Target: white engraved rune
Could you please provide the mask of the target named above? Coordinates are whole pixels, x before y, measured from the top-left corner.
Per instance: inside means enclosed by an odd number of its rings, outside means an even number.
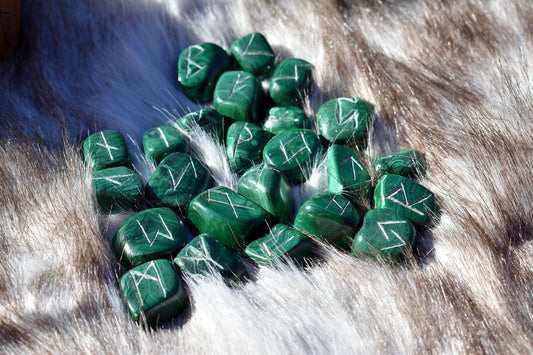
[[[302,63],[298,64],[295,64],[294,67],[294,75],[292,76],[288,76],[278,77],[274,79],[274,81],[287,80],[291,80],[297,82],[299,77],[298,73],[298,69],[301,68],[309,68],[310,66],[310,64]]]
[[[289,162],[299,153],[304,150],[306,150],[310,153],[313,153],[312,152],[307,142],[303,133],[304,132],[298,132],[298,135],[296,135],[286,142],[280,141],[280,149],[284,155],[286,159],[283,163],[284,164]],[[289,157],[289,153],[286,147],[288,145],[298,137],[300,137],[303,146],[299,145],[299,149],[294,152],[290,151],[291,155]]]
[[[276,239],[285,231],[282,229],[275,234],[271,234],[270,238],[266,242],[262,243],[260,247],[263,252],[269,256],[271,256],[274,251],[280,256],[288,251],[284,247],[291,242],[295,238],[294,235],[290,235],[290,237],[286,239],[281,243]]]
[[[173,235],[172,234],[168,228],[161,215],[159,213],[158,216],[160,220],[162,225],[166,232],[166,234],[158,230],[155,232],[151,239],[150,238],[146,232],[143,225],[137,219],[136,221],[143,235],[148,242],[151,247],[159,235],[160,236],[166,239],[174,241]]]
[[[215,266],[222,271],[223,266],[213,259],[209,252],[207,247],[203,238],[200,239],[201,243],[200,248],[198,248],[192,245],[189,245],[188,250],[189,255],[182,258],[187,260],[194,261],[197,265],[201,262],[209,263]]]
[[[431,197],[431,194],[430,194],[415,201],[409,202],[403,183],[400,183],[400,186],[388,194],[386,198],[406,208],[415,213],[423,216],[424,212],[414,207],[422,203]]]
[[[169,147],[169,145],[168,141],[161,128],[158,127],[157,129],[160,135],[166,146],[167,147]]]
[[[190,79],[190,78],[195,76],[203,70],[205,69],[206,65],[200,65],[196,62],[193,59],[197,57],[203,53],[206,50],[200,46],[196,45],[194,45],[189,48],[186,58],[187,64],[186,79]],[[192,53],[193,49],[200,50],[193,56],[192,57]]]
[[[249,125],[243,124],[236,138],[233,146],[233,150],[234,154],[239,144],[251,141],[253,138],[252,132],[248,126]],[[243,137],[243,132],[244,130],[246,134],[244,138]]]
[[[232,86],[228,95],[228,99],[231,99],[234,94],[239,94],[242,90],[246,88],[248,84],[246,83],[247,79],[246,77],[242,79],[241,80],[241,75],[240,72],[234,80]]]
[[[333,195],[328,202],[325,207],[327,210],[331,204],[332,203],[334,203],[340,210],[341,217],[351,203],[347,200],[345,204],[343,205],[340,204],[336,199],[337,196]]]
[[[359,169],[360,170],[364,170],[364,168],[358,160],[352,156],[350,156],[340,162],[339,165],[340,166],[344,164],[345,162],[349,161],[350,167],[351,165],[352,174],[352,178],[355,180],[357,177],[355,167],[356,165]]]
[[[339,98],[336,102],[336,116],[337,120],[340,125],[344,125],[346,123],[351,120],[353,121],[355,126],[357,126],[357,113],[352,107],[352,105],[349,105],[349,108],[346,113],[343,109],[342,101],[354,104],[357,102],[354,98]]]
[[[94,177],[94,180],[105,180],[117,185],[122,186],[127,180],[133,176],[133,174],[124,174],[122,175],[103,176],[101,177]],[[126,178],[122,180],[119,179],[122,178]]]
[[[400,224],[405,224],[409,222],[405,221],[387,221],[385,222],[377,222],[380,229],[383,235],[387,241],[390,241],[390,237],[383,226],[389,225]],[[390,231],[394,236],[394,237],[398,239],[399,243],[394,245],[382,248],[381,250],[385,250],[394,248],[406,245],[405,241],[401,238],[397,232],[391,229]]]
[[[182,170],[180,174],[176,180],[170,168],[167,168],[170,178],[172,182],[172,190],[176,190],[176,189],[180,184],[184,176],[189,168],[190,167],[192,168],[195,178],[198,178],[198,175],[191,157],[189,157],[189,161],[185,167]]]
[[[213,202],[218,203],[224,205],[230,206],[234,214],[236,219],[240,218],[237,212],[237,208],[244,209],[253,210],[254,208],[249,206],[241,205],[234,203],[231,199],[228,192],[224,192],[213,190],[208,190],[207,193],[207,202]],[[218,200],[213,198],[212,195],[214,194],[223,196],[225,200]]]
[[[108,144],[105,136],[103,132],[100,132],[101,137],[104,143],[98,142],[95,144],[104,148],[108,151],[109,156],[111,160],[114,160],[111,150],[119,150],[119,148],[112,146]]]
[[[264,56],[273,57],[274,55],[273,53],[265,51],[261,51],[255,50],[257,51],[251,51],[250,48],[251,44],[252,44],[256,34],[254,32],[250,37],[250,38],[245,47],[242,54],[244,55],[255,56]]]
[[[290,110],[286,109],[282,112],[282,113],[277,116],[273,115],[268,117],[269,121],[272,117],[273,120],[279,121],[283,121],[298,122],[298,118],[288,116],[290,115]],[[276,113],[280,111],[281,110],[277,110]]]
[[[129,274],[132,279],[137,292],[139,304],[140,303],[141,308],[143,305],[142,297],[139,288],[139,286],[143,280],[148,280],[157,282],[158,286],[159,286],[164,297],[166,297],[166,291],[163,285],[159,274],[152,260],[141,273],[132,269]],[[149,275],[148,273],[150,269],[153,270],[154,275]]]

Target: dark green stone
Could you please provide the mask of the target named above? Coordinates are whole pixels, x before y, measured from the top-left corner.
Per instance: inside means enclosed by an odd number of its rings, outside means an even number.
[[[242,279],[248,275],[247,271],[240,259],[228,248],[214,238],[206,234],[201,234],[193,239],[179,252],[174,261],[186,274],[210,274],[214,272],[220,273],[224,278],[236,280]]]
[[[221,140],[224,138],[227,125],[227,120],[214,109],[210,108],[206,108],[193,112],[179,118],[176,122],[177,129],[184,134],[188,135],[197,127],[212,135],[213,135]]]
[[[110,130],[104,130],[92,134],[83,141],[83,150],[86,164],[90,165],[97,170],[117,166],[130,166],[130,159],[128,150],[123,137],[118,131]]]
[[[252,242],[246,247],[245,252],[248,256],[260,264],[269,265],[273,264],[277,259],[290,258],[298,263],[302,263],[307,258],[311,258],[314,254],[314,247],[312,242],[308,237],[293,229],[283,224],[277,224],[272,229],[268,235]]]
[[[410,220],[415,223],[427,226],[431,224],[436,211],[436,207],[433,193],[421,185],[403,176],[389,174],[382,177],[379,181],[374,192],[374,208],[385,208],[393,210],[397,212],[402,216]]]
[[[212,185],[212,179],[206,166],[200,161],[187,154],[179,152],[176,152],[169,155],[161,161],[148,182],[147,187],[148,196],[154,204],[164,206],[175,208],[186,211],[186,208],[192,198]]]
[[[318,137],[313,131],[305,129],[290,129],[273,137],[266,145],[263,150],[263,159],[265,163],[272,166],[285,173],[290,183],[295,184],[301,183],[305,177],[305,173],[309,171],[316,156],[322,149],[322,145]]]
[[[355,208],[349,200],[343,196],[338,194],[325,193],[314,195],[304,202],[298,211],[294,223],[294,227],[302,232],[319,238],[341,248],[349,248],[359,223],[359,215]]]
[[[260,105],[260,85],[254,75],[243,71],[228,71],[221,75],[216,85],[214,93],[214,107],[221,115],[235,120],[242,121],[256,122]]]
[[[371,185],[371,179],[368,171],[356,154],[350,147],[337,145],[333,145],[329,147],[327,154],[327,165],[329,192],[336,193],[345,193],[353,197],[358,200],[365,200],[369,196]]]
[[[219,186],[203,192],[192,200],[189,206],[188,213],[188,217],[198,229],[201,233],[205,233],[213,237],[225,245],[235,249],[239,249],[243,250],[248,243],[262,233],[267,226],[269,215],[266,211],[256,204],[243,196],[223,186]]]
[[[180,53],[177,63],[177,79],[178,85],[188,97],[201,103],[211,102],[213,98],[213,92],[216,82],[222,73],[231,68],[231,57],[224,49],[217,45],[212,43],[202,43],[190,46]]]
[[[251,33],[239,39],[232,44],[230,50],[231,53],[243,70],[258,76],[268,75],[271,71],[274,65],[275,55],[271,47],[264,36],[260,33]]]
[[[234,171],[239,172],[247,169],[257,163],[261,162],[262,158],[262,152],[265,145],[272,135],[259,126],[249,122],[241,121],[237,121],[232,124],[228,130],[226,142],[226,150],[229,164]]]
[[[351,250],[355,256],[362,256],[364,255],[396,258],[403,254],[406,249],[410,248],[414,241],[415,237],[415,229],[409,220],[406,219],[393,210],[385,209],[372,209],[365,214],[363,224],[360,230],[356,233]]]
[[[173,318],[181,313],[187,304],[188,298],[181,279],[174,265],[168,260],[159,259],[151,261],[136,267],[123,274],[120,280],[120,287],[127,303],[127,306],[134,320],[138,322],[145,322],[152,326],[156,326]]]
[[[422,155],[415,150],[409,149],[385,154],[376,157],[374,163],[376,172],[379,176],[387,174],[392,174],[401,175],[410,178],[415,178],[423,176],[426,170],[426,164]]]
[[[263,125],[263,129],[273,134],[277,134],[292,128],[309,128],[310,124],[309,118],[308,118],[303,109],[293,106],[286,106],[284,107],[274,107],[270,109],[266,120]]]
[[[271,77],[269,91],[271,97],[276,104],[280,106],[301,106],[303,103],[311,87],[313,66],[308,62],[304,60],[295,58],[290,58],[281,62],[275,69]]]
[[[356,97],[342,97],[330,100],[321,105],[317,112],[317,124],[321,135],[330,142],[335,143],[355,142],[360,143],[366,141],[368,129],[371,123],[373,108],[370,104]]]
[[[158,163],[169,154],[173,152],[180,152],[189,153],[189,145],[187,141],[179,131],[175,127],[169,126],[158,126],[150,129],[143,134],[143,146],[146,159],[154,160],[157,164]]]
[[[291,219],[294,203],[290,185],[284,174],[272,167],[264,164],[259,164],[252,167],[243,174],[238,183],[237,192],[251,200],[276,217],[282,222],[287,222]]]
[[[95,171],[92,182],[92,187],[95,194],[100,209],[105,213],[114,213],[122,211],[133,211],[139,209],[144,199],[143,193],[144,189],[143,184],[140,178],[135,172],[128,168],[123,166],[119,166]]]

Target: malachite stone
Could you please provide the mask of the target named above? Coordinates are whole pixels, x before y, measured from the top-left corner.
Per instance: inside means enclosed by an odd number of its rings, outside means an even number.
[[[301,106],[303,103],[311,87],[313,66],[308,62],[304,60],[295,58],[290,58],[281,62],[275,69],[271,77],[269,91],[271,97],[276,104],[280,106]]]
[[[278,134],[291,128],[309,128],[310,124],[310,121],[303,109],[293,106],[286,106],[282,107],[274,107],[269,110],[268,115],[263,125],[263,129],[274,134]]]
[[[369,126],[370,126],[373,112],[373,106],[366,102],[356,97],[342,97],[330,100],[321,105],[317,112],[317,124],[321,135],[330,142],[335,143],[341,143],[350,142],[361,143],[366,140]]]
[[[404,217],[420,225],[428,226],[432,224],[432,220],[436,212],[436,206],[433,193],[421,185],[405,177],[398,175],[389,174],[382,177],[379,181],[374,192],[374,208],[385,208],[393,210],[397,212]]]
[[[219,272],[223,278],[237,280],[242,279],[249,274],[240,259],[228,248],[214,238],[206,234],[201,234],[193,239],[179,252],[174,261],[186,274],[210,274],[214,272]]]
[[[379,176],[387,174],[392,174],[401,175],[410,178],[414,178],[424,176],[426,169],[426,164],[422,155],[415,150],[409,149],[381,155],[377,157],[374,162],[376,172]]]
[[[319,238],[341,248],[349,248],[359,223],[359,215],[352,203],[348,199],[343,196],[338,194],[325,193],[314,195],[304,202],[298,211],[294,223],[294,227],[302,232]]]
[[[158,163],[169,154],[173,152],[180,152],[189,153],[189,146],[188,142],[176,128],[171,126],[158,126],[150,129],[143,134],[143,146],[146,159],[154,160],[157,164]]]
[[[368,171],[356,154],[350,147],[338,145],[331,145],[328,150],[327,155],[327,165],[329,192],[336,193],[344,193],[358,200],[363,200],[367,199],[370,192],[371,184],[371,179]]]
[[[272,166],[285,173],[290,183],[295,184],[301,183],[305,179],[305,174],[310,168],[315,158],[322,148],[322,145],[318,137],[313,131],[305,129],[290,129],[275,136],[267,143],[263,150],[263,159],[265,163]]]
[[[181,279],[178,272],[175,267],[170,261],[162,259],[158,259],[140,265],[123,274],[120,280],[120,287],[126,301],[128,309],[134,320],[141,323],[145,321],[149,326],[156,326],[173,318],[181,313],[187,305],[188,298]]]
[[[245,252],[248,256],[260,264],[269,265],[273,264],[277,259],[290,258],[299,263],[301,263],[306,259],[312,258],[314,254],[314,246],[312,242],[308,237],[297,231],[283,224],[277,224],[272,229],[268,235],[252,242],[246,247]]]
[[[92,181],[92,188],[95,193],[99,208],[105,213],[113,213],[123,211],[133,211],[139,209],[144,200],[144,187],[140,178],[135,172],[128,168],[123,166],[119,166],[95,171]]]
[[[372,209],[365,214],[362,227],[355,235],[351,250],[355,256],[362,256],[364,255],[396,258],[402,255],[406,249],[410,248],[414,241],[416,233],[414,227],[411,222],[392,210],[386,209]]]
[[[264,130],[259,126],[250,122],[238,121],[232,124],[228,130],[226,142],[226,150],[229,163],[232,169],[237,172],[240,172],[247,169],[257,163],[261,162],[262,158],[262,152],[265,145],[271,137],[270,133]]]
[[[258,110],[261,106],[260,101],[261,87],[258,81],[254,75],[243,71],[228,71],[221,75],[216,85],[214,92],[214,108],[222,115],[229,118],[240,121],[257,122]]]
[[[202,43],[186,47],[180,54],[177,63],[177,79],[178,85],[188,97],[201,103],[211,102],[213,98],[213,92],[216,82],[222,73],[230,69],[232,64],[231,57],[224,49],[217,45],[212,43]]]
[[[251,200],[276,217],[282,222],[288,222],[292,217],[294,201],[291,191],[291,187],[287,179],[283,173],[273,167],[263,164],[259,164],[250,168],[243,174],[238,183],[237,192]]]
[[[192,200],[189,206],[188,213],[188,217],[198,229],[201,233],[205,233],[213,237],[225,245],[235,249],[243,250],[247,244],[261,234],[266,228],[270,215],[262,208],[250,200],[226,187],[219,186],[203,192]]]
[[[264,36],[260,33],[251,33],[235,41],[231,46],[230,51],[240,66],[244,71],[249,72],[257,76],[269,75],[274,65],[275,55],[271,47]]]
[[[83,150],[86,164],[91,165],[95,170],[117,166],[130,166],[130,159],[128,150],[123,137],[118,131],[112,130],[104,130],[92,134],[83,141]]]
[[[135,214],[126,220],[119,228],[113,238],[112,244],[114,252],[117,257],[126,268],[130,268],[154,259],[161,258],[176,253],[185,246],[187,239],[184,225],[180,218],[170,208],[153,208],[144,210]]]
[[[176,122],[177,129],[186,135],[190,134],[194,126],[198,127],[210,134],[222,140],[225,135],[227,120],[214,109],[210,108],[205,108],[198,111],[192,112],[179,118]]]
[[[207,167],[200,161],[187,154],[179,152],[174,152],[163,159],[149,180],[147,186],[147,192],[150,199],[153,203],[157,205],[170,207],[185,211],[187,206],[192,198],[212,185],[212,179]]]

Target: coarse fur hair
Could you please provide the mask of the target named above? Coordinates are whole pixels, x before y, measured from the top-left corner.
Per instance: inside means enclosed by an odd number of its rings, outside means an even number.
[[[461,1],[385,0],[284,1],[146,0],[32,0],[22,2],[22,30],[18,45],[0,68],[0,116],[0,352],[9,354],[32,353],[426,353],[533,353],[533,159],[533,55],[533,3],[526,0],[465,0]],[[190,307],[171,323],[157,329],[147,329],[131,320],[118,289],[119,264],[110,250],[109,239],[126,215],[106,216],[98,212],[91,190],[90,171],[84,166],[78,144],[91,131],[116,128],[127,137],[135,168],[146,182],[154,167],[142,159],[140,143],[143,132],[200,108],[177,90],[174,71],[178,53],[188,45],[209,40],[228,48],[235,39],[252,31],[263,32],[280,59],[291,57],[303,58],[315,65],[313,90],[304,108],[313,117],[321,102],[339,96],[359,96],[377,106],[366,154],[367,165],[379,153],[412,147],[425,155],[429,170],[421,183],[435,193],[441,211],[435,228],[419,233],[418,243],[401,263],[357,259],[345,252],[320,243],[320,260],[303,269],[289,263],[253,269],[251,281],[230,287],[217,276],[187,278]],[[228,167],[222,146],[200,131],[190,134],[194,155],[206,160],[218,184],[234,187],[237,179]],[[324,164],[315,164],[307,183],[293,190],[299,202],[324,188]]]

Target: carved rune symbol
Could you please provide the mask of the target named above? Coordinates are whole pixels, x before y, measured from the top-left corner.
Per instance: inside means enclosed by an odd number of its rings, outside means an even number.
[[[117,185],[122,186],[127,180],[133,176],[133,174],[124,174],[122,175],[105,176],[99,177],[95,177],[94,180],[105,180]],[[126,178],[122,180],[119,179],[122,178]]]
[[[335,196],[332,196],[326,205],[325,208],[328,209],[332,202],[333,203],[340,209],[340,215],[342,216],[343,214],[346,210],[350,203],[349,201],[346,201],[344,205],[341,205],[336,199],[337,196],[333,195]]]
[[[250,50],[250,47],[253,42],[254,39],[256,34],[254,33],[253,33],[247,43],[243,51],[243,55],[256,56],[265,56],[272,57],[275,55],[274,54],[269,52],[263,51],[254,51]]]
[[[355,167],[356,165],[359,169],[360,170],[364,170],[364,168],[359,161],[352,156],[350,156],[340,162],[339,165],[340,166],[341,166],[348,161],[350,165],[352,173],[352,178],[355,180],[357,176]]]
[[[159,213],[158,216],[160,220],[162,225],[166,232],[166,234],[162,232],[159,230],[156,231],[151,239],[150,238],[146,232],[143,225],[137,220],[136,221],[143,235],[148,242],[151,247],[159,235],[160,236],[166,239],[171,240],[173,241],[174,239],[172,234],[168,228],[161,215]]]
[[[292,80],[296,82],[298,81],[299,75],[299,68],[309,68],[310,66],[310,64],[301,63],[299,64],[295,64],[294,67],[294,75],[292,76],[286,76],[275,78],[274,81],[287,80]]]
[[[167,148],[168,146],[169,148],[169,144],[168,141],[161,128],[158,127],[157,129],[160,135],[160,136],[164,142]]]
[[[313,153],[312,152],[307,142],[303,133],[298,131],[298,135],[296,135],[286,142],[280,141],[280,149],[284,155],[286,159],[283,163],[284,164],[289,162],[299,153],[304,150],[308,150],[309,153]],[[299,149],[293,153],[290,145],[287,150],[287,146],[296,139],[298,138],[299,136],[301,140],[301,145],[298,145]],[[289,157],[289,153],[290,151],[290,155]]]
[[[431,194],[430,194],[415,201],[409,202],[403,183],[400,183],[400,186],[388,194],[386,198],[408,209],[413,212],[423,216],[424,212],[414,207],[422,203],[431,197]]]
[[[275,251],[279,254],[283,254],[287,251],[285,247],[288,244],[294,239],[294,236],[292,235],[281,243],[276,239],[283,233],[282,229],[275,234],[271,234],[270,238],[266,242],[261,244],[261,249],[266,255],[272,256],[272,252]]]
[[[104,148],[108,151],[109,156],[111,160],[114,160],[111,150],[119,150],[119,148],[112,146],[108,144],[105,136],[103,132],[100,132],[100,135],[102,139],[103,143],[99,142],[96,143],[96,145]]]
[[[336,118],[339,124],[342,125],[346,124],[349,121],[353,121],[354,125],[357,126],[357,111],[353,110],[352,105],[348,105],[349,109],[347,110],[343,108],[342,102],[346,102],[350,104],[355,104],[356,100],[353,98],[339,98],[336,102]]]
[[[243,209],[253,210],[253,208],[249,206],[241,205],[233,203],[233,202],[230,197],[228,192],[222,192],[214,190],[208,190],[207,193],[207,202],[211,202],[218,203],[224,205],[230,206],[237,220],[239,218],[239,216],[236,209],[238,208]],[[212,198],[213,193],[219,196],[222,196],[222,200],[220,200]]]
[[[215,266],[222,271],[223,266],[213,259],[209,252],[204,239],[200,239],[201,243],[200,248],[190,245],[188,250],[191,255],[188,255],[185,257],[182,258],[188,260],[195,262],[197,266],[201,262],[209,263]]]
[[[241,75],[240,72],[234,80],[232,86],[228,95],[228,99],[231,99],[234,94],[240,94],[241,91],[247,87],[247,83],[246,82],[247,78],[246,77],[241,79]]]
[[[155,281],[158,285],[161,290],[163,297],[166,297],[166,291],[163,285],[159,274],[155,266],[151,260],[142,272],[134,271],[136,270],[131,270],[129,274],[133,281],[135,287],[139,296],[138,298],[141,308],[143,303],[139,288],[139,285],[145,280]],[[153,270],[153,274],[149,274],[149,270]]]
[[[385,222],[377,222],[378,226],[386,240],[389,242],[390,238],[388,234],[385,230],[384,226],[398,224],[405,224],[409,222],[403,221],[387,221]],[[399,243],[394,245],[382,248],[381,250],[385,250],[394,248],[406,245],[405,241],[401,238],[397,232],[392,229],[390,231],[393,235],[394,237],[398,239]]]
[[[247,125],[243,125],[240,130],[234,143],[233,148],[233,150],[234,154],[236,150],[238,145],[244,143],[251,141],[254,138],[250,129]]]
[[[270,116],[269,119],[272,117],[274,119],[278,121],[283,121],[298,122],[298,119],[293,117],[290,117],[290,110],[286,109],[278,116]],[[278,109],[278,111],[276,113],[280,111]]]
[[[199,177],[198,176],[193,162],[191,158],[192,157],[189,157],[189,161],[186,166],[182,170],[176,181],[171,169],[167,168],[172,184],[171,183],[172,190],[176,190],[176,189],[180,184],[184,176],[189,168],[190,167],[192,168],[194,175],[195,178]]]
[[[194,45],[189,48],[186,58],[187,64],[186,79],[190,79],[190,78],[195,76],[200,73],[200,72],[206,68],[206,65],[201,65],[194,61],[194,57],[195,58],[201,55],[205,50],[205,49],[200,46],[196,45]],[[194,54],[194,56],[192,55],[193,49],[199,51]]]

